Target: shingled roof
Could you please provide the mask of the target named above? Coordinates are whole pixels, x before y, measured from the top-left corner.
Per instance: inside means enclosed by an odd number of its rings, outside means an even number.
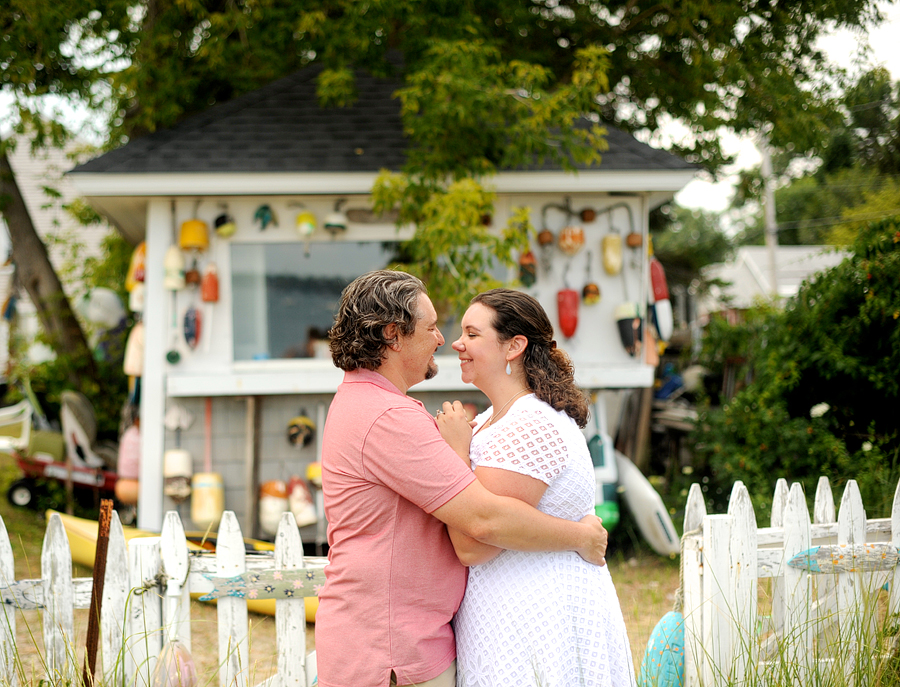
[[[379,79],[359,71],[356,83],[359,98],[353,106],[344,108],[321,108],[316,100],[316,79],[322,67],[313,65],[236,99],[217,105],[172,127],[137,139],[75,168],[71,173],[130,174],[134,173],[375,172],[383,168],[399,170],[405,161],[406,140],[403,136],[399,102],[393,95],[399,85],[395,80]],[[676,156],[641,143],[628,134],[613,127],[607,127],[609,150],[603,153],[600,169],[607,171],[691,170],[696,167]]]

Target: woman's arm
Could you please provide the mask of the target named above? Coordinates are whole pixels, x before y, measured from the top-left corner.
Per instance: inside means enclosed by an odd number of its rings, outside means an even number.
[[[547,488],[546,484],[534,478],[503,469],[487,467],[476,467],[475,474],[480,483],[494,494],[516,498],[536,508]],[[479,541],[448,525],[448,531],[456,553],[462,564],[468,566],[481,564],[490,560],[500,553],[503,549]]]

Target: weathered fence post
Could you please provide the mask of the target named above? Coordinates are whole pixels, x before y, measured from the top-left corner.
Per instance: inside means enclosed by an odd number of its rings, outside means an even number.
[[[128,553],[132,594],[129,605],[128,621],[126,625],[126,676],[133,676],[138,687],[149,685],[158,658],[163,646],[162,625],[162,608],[159,584],[159,574],[161,569],[159,537],[133,538],[128,545]]]
[[[733,591],[730,587],[730,541],[732,534],[732,517],[728,515],[706,515],[703,526],[703,604],[701,610],[703,629],[703,641],[704,661],[701,676],[704,685],[718,684],[727,677],[726,673],[730,664],[730,654],[732,643],[732,607]]]
[[[48,522],[42,547],[41,562],[41,582],[44,608],[43,623],[44,656],[48,681],[52,684],[64,684],[75,679],[74,614],[74,590],[72,576],[72,560],[67,536],[59,514],[53,513]]]
[[[189,561],[186,538],[182,522],[177,513],[169,510],[165,516],[160,539],[160,555],[165,584],[163,602],[164,642],[171,640],[180,640],[187,649],[191,651],[190,600],[189,586],[187,582],[189,570]]]
[[[246,599],[226,596],[217,600],[218,613],[219,671],[219,687],[245,687],[247,682],[247,672],[249,667],[248,623]],[[246,571],[246,557],[243,539],[237,518],[232,511],[225,511],[219,526],[216,548],[217,576],[226,578],[240,575]]]
[[[276,638],[278,654],[277,663],[277,679],[279,683],[272,687],[307,687],[306,662],[306,630],[305,597],[276,600]],[[275,562],[275,570],[292,570],[304,568],[303,551],[302,543],[296,521],[292,513],[286,512],[282,516],[276,535]],[[298,642],[302,647],[297,650]]]
[[[702,490],[699,484],[693,483],[688,495],[684,521],[681,564],[682,578],[685,639],[684,653],[685,657],[685,684],[689,687],[698,687],[701,669],[705,660],[702,643],[703,634],[702,625],[702,612],[688,609],[702,609],[703,589],[703,549],[702,526],[707,513]]]
[[[806,677],[813,651],[812,639],[813,634],[809,616],[812,600],[810,576],[807,571],[788,566],[788,561],[797,554],[810,548],[810,518],[802,487],[799,483],[794,483],[790,489],[787,503],[784,513],[784,553],[778,579],[783,580],[781,605],[784,614],[779,648],[783,665],[794,666],[795,684],[806,684]]]
[[[732,626],[734,630],[730,652],[733,663],[732,679],[738,684],[742,682],[749,668],[756,664],[758,653],[758,645],[756,641],[757,625],[757,606],[756,593],[758,581],[757,570],[758,549],[756,519],[748,491],[740,480],[733,485],[727,512],[732,518],[732,532],[730,540],[731,588],[733,593],[732,614]]]
[[[844,661],[845,673],[851,681],[857,665],[857,661],[867,659],[859,655],[862,648],[868,650],[873,645],[869,643],[869,638],[874,638],[874,624],[870,624],[869,620],[874,621],[874,615],[864,613],[865,596],[863,587],[866,583],[866,576],[855,574],[843,574],[838,576],[836,588],[837,615],[841,648],[840,659]],[[857,482],[849,479],[843,492],[838,518],[838,545],[864,544],[866,540],[866,516]]]
[[[107,685],[122,685],[124,681],[126,612],[129,594],[129,569],[124,532],[117,513],[113,511],[110,524],[110,530],[107,554],[109,563],[106,568],[101,615],[101,629],[100,644],[101,668],[99,672]]]
[[[0,662],[0,683],[13,687],[17,687],[18,679],[16,668],[17,651],[16,646],[16,608],[3,602],[0,617]],[[14,557],[5,524],[0,516],[0,583],[7,586],[12,585],[15,579]]]

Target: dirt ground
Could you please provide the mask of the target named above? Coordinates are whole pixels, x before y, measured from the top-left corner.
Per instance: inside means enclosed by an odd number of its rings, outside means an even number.
[[[639,559],[613,559],[610,564],[628,630],[636,671],[638,670],[651,632],[662,615],[671,610],[678,583],[678,562],[647,555]],[[192,651],[201,685],[217,686],[218,645],[215,607],[194,601],[191,610]],[[249,618],[250,671],[248,684],[257,684],[276,672],[275,622],[273,617],[250,613]],[[36,684],[44,672],[41,664],[42,644],[40,616],[36,610],[17,613],[17,643],[25,678],[24,685]],[[87,621],[87,610],[75,611],[77,663],[83,666]],[[306,644],[308,653],[315,648],[314,624],[307,627]]]

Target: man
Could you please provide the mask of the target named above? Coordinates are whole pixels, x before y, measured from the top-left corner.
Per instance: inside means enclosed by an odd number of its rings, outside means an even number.
[[[593,563],[603,564],[607,535],[598,518],[590,516],[579,523],[549,517],[521,501],[492,494],[477,481],[472,472],[441,436],[435,420],[420,402],[405,395],[410,387],[438,373],[433,354],[445,342],[437,326],[437,315],[421,281],[407,273],[382,270],[361,276],[344,290],[330,335],[333,361],[346,375],[332,402],[323,433],[322,474],[330,558],[316,619],[318,680],[321,687],[380,687],[416,684],[431,687],[455,687],[455,641],[450,623],[465,591],[466,573],[455,554],[444,523],[478,540],[504,548],[529,551],[574,550]],[[467,446],[472,433],[460,402],[443,404],[447,422],[465,441],[452,444]]]

